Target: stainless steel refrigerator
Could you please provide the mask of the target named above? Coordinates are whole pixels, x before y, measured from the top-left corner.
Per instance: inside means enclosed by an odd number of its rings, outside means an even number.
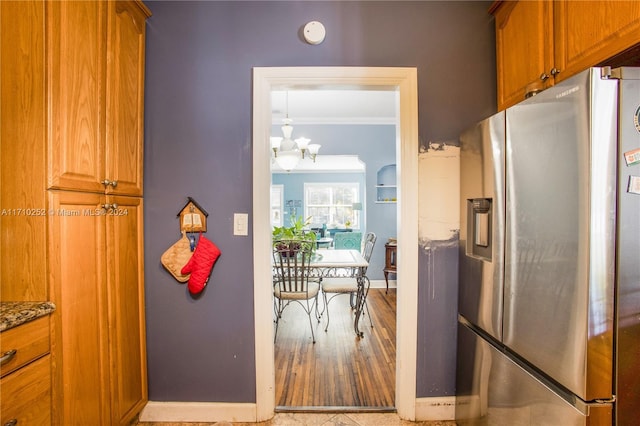
[[[461,425],[634,425],[640,423],[640,68],[591,68],[475,125],[460,136],[461,204],[456,420]]]

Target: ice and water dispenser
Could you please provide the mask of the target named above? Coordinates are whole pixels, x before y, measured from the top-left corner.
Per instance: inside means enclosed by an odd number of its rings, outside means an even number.
[[[484,260],[491,261],[492,253],[492,243],[491,239],[492,231],[492,198],[467,199],[467,224],[468,236],[466,242],[466,255],[479,258]]]

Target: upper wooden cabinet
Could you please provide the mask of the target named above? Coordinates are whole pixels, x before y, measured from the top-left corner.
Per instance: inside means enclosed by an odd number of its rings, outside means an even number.
[[[508,1],[495,3],[490,11],[495,16],[496,42],[498,109],[501,110],[522,100],[526,92],[532,90],[542,90],[551,84],[548,78],[539,78],[544,73],[548,73],[553,63],[553,22],[552,3],[544,0],[534,1]]]
[[[564,1],[554,2],[554,44],[555,62],[554,66],[562,71],[556,78],[557,82],[565,79],[592,66],[599,65],[616,55],[640,43],[640,4],[639,0],[625,1]]]
[[[144,28],[148,11],[138,2],[111,2],[50,2],[47,14],[49,33],[47,50],[50,66],[50,113],[52,124],[49,136],[49,164],[48,185],[49,189],[68,189],[113,194],[142,195],[142,168],[143,148]]]
[[[145,36],[145,22],[148,15],[141,8],[138,2],[112,2],[110,6],[108,27],[109,35],[107,46],[107,63],[106,170],[105,179],[112,181],[107,186],[107,193],[135,195],[142,195],[143,167],[143,128]],[[118,183],[114,188],[114,181]]]
[[[0,210],[0,300],[5,301],[47,301],[46,236],[46,224],[47,218],[45,185],[46,179],[46,103],[44,2],[10,1],[0,1],[0,25],[1,29],[0,54]]]
[[[557,0],[552,2],[543,0],[523,1],[496,1],[489,10],[495,17],[498,101],[498,109],[502,110],[524,99],[527,93],[544,89],[592,66],[605,65],[607,60],[640,43],[640,2],[608,0],[604,1],[579,1]]]

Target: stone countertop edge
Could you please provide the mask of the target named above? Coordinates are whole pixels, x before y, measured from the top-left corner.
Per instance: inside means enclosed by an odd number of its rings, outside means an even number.
[[[13,328],[46,315],[50,314],[55,311],[56,307],[54,303],[49,301],[41,302],[8,302],[0,302],[0,332]]]

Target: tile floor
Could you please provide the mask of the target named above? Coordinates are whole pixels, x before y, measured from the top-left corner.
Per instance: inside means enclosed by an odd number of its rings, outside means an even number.
[[[138,426],[249,426],[253,425],[264,426],[456,426],[455,421],[427,421],[413,422],[402,420],[394,413],[277,413],[274,418],[268,421],[256,423],[233,423],[227,422],[205,423],[158,423],[152,422],[148,423],[144,422],[138,423]]]

